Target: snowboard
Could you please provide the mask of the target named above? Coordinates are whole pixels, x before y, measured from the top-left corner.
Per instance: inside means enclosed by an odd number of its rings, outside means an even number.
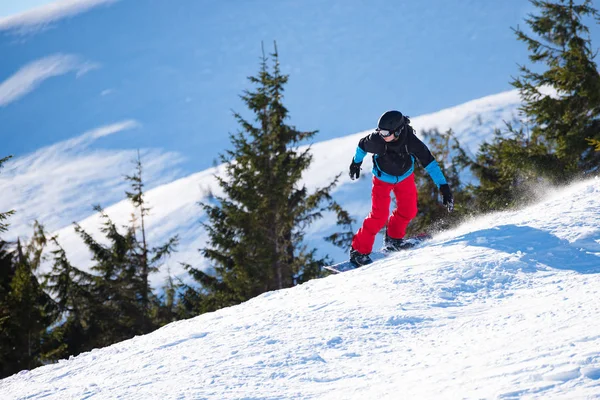
[[[380,260],[398,251],[402,251],[414,248],[419,245],[428,240],[431,239],[431,235],[427,234],[421,234],[411,237],[405,239],[405,245],[399,250],[391,250],[384,247],[379,251],[375,251],[370,254],[370,256],[373,262]],[[336,274],[356,269],[360,267],[350,262],[350,259],[342,262],[328,266],[321,267]]]

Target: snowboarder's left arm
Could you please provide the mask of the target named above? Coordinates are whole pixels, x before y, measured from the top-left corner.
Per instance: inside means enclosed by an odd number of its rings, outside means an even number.
[[[450,213],[454,208],[454,200],[449,186],[443,173],[437,162],[426,145],[419,139],[416,136],[412,130],[408,133],[407,142],[407,150],[416,157],[434,182],[442,194],[443,203],[447,208]]]
[[[408,151],[416,157],[434,182],[439,187],[447,183],[446,179],[440,167],[428,148],[413,132],[408,132],[407,143]]]

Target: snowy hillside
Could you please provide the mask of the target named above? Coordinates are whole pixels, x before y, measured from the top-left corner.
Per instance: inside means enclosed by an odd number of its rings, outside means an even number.
[[[90,213],[91,205],[101,203],[118,227],[128,223],[132,210],[128,201],[114,201],[124,197],[123,174],[131,173],[132,150],[125,150],[112,153],[85,150],[79,146],[83,143],[88,147],[94,139],[137,127],[135,121],[128,121],[86,133],[82,136],[10,162],[0,175],[0,191],[12,194],[0,199],[0,210],[14,209],[18,212],[12,217],[10,235],[30,236],[33,219],[37,218],[51,231],[58,232],[60,241],[73,263],[82,268],[89,266],[91,258],[87,250],[73,230],[72,222],[77,221],[98,239],[102,238],[98,216]],[[218,169],[210,169],[176,180],[168,180],[168,173],[161,177],[159,169],[161,164],[170,169],[178,156],[147,151],[143,153],[150,188],[146,199],[152,210],[147,222],[151,244],[163,243],[171,236],[179,233],[181,241],[178,251],[169,262],[172,275],[187,277],[179,262],[189,263],[200,268],[206,267],[197,250],[206,244],[206,235],[200,224],[204,214],[197,203],[203,200],[209,192],[220,193],[213,175]],[[435,113],[412,118],[412,124],[419,132],[436,128],[443,132],[452,127],[463,145],[474,154],[480,143],[491,136],[494,129],[515,118],[520,101],[518,92],[511,91],[479,99]],[[370,181],[371,159],[367,158],[363,166],[363,180],[351,182],[346,172],[358,141],[371,130],[312,144],[313,163],[304,176],[304,182],[311,189],[327,185],[338,173],[343,174],[334,196],[360,223],[370,208]],[[346,251],[323,242],[322,238],[335,230],[333,219],[323,219],[313,226],[307,237],[308,244],[339,261],[346,257]],[[152,276],[152,285],[158,289],[164,282],[168,270],[164,268],[159,273]]]
[[[600,396],[600,178],[549,192],[545,201],[523,210],[485,216],[435,238],[428,245],[398,254],[361,269],[312,281],[295,288],[267,293],[244,304],[171,324],[155,332],[31,371],[25,371],[0,381],[0,399],[126,398],[131,399],[376,399],[538,398],[589,399]]]

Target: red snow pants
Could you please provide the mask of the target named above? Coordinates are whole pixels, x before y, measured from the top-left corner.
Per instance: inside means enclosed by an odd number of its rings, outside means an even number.
[[[362,226],[353,238],[352,244],[352,248],[363,254],[370,254],[372,250],[377,233],[387,224],[387,233],[391,238],[400,239],[405,236],[407,226],[410,222],[417,214],[417,191],[413,173],[410,176],[400,182],[395,184],[387,183],[373,176],[372,197],[372,208],[369,214],[365,219]],[[388,221],[390,211],[391,195],[392,190],[396,198],[396,207]]]

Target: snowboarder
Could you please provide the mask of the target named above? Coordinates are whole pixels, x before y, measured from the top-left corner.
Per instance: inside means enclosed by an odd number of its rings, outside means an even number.
[[[442,193],[444,205],[452,212],[454,206],[452,193],[442,171],[426,145],[417,138],[408,118],[398,111],[386,111],[379,119],[377,130],[360,140],[349,169],[351,180],[359,178],[363,159],[369,153],[373,153],[372,209],[353,239],[350,254],[350,261],[358,267],[372,262],[370,255],[377,233],[387,224],[387,229],[384,241],[384,247],[391,251],[403,249],[406,229],[411,220],[417,216],[417,191],[413,172],[415,158],[419,161]],[[396,207],[388,221],[392,190],[396,198]]]

